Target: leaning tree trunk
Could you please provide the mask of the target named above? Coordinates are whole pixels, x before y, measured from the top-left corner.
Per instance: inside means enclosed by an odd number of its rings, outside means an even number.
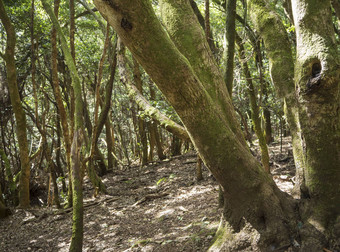
[[[7,77],[11,103],[12,105],[16,120],[17,127],[16,128],[20,154],[21,169],[19,189],[19,203],[20,207],[26,208],[30,206],[29,184],[30,176],[30,169],[28,149],[28,145],[26,129],[26,117],[21,102],[21,100],[17,84],[17,78],[15,62],[15,51],[16,37],[14,28],[5,10],[2,0],[0,0],[0,18],[3,24],[6,31],[7,37],[6,46],[6,50],[4,55],[2,55],[6,63]]]
[[[133,1],[119,0],[95,0],[96,7],[114,28],[124,43],[155,82],[179,115],[189,133],[190,137],[204,162],[214,175],[223,188],[226,205],[225,210],[226,217],[235,228],[240,229],[243,217],[252,224],[261,234],[261,240],[276,246],[289,242],[291,233],[287,224],[295,219],[292,215],[293,207],[290,200],[278,189],[273,181],[251,154],[241,131],[226,87],[221,74],[210,51],[203,32],[194,13],[188,1],[175,0],[171,1],[163,1],[163,15],[169,36],[164,30],[153,11],[150,0],[137,0]]]

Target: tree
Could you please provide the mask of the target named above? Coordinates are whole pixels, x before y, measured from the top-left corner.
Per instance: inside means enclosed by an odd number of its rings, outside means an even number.
[[[53,93],[56,101],[58,113],[62,128],[62,131],[65,149],[66,149],[66,155],[67,169],[70,174],[71,168],[71,142],[69,128],[69,124],[67,120],[67,114],[63,102],[60,90],[58,76],[57,53],[58,55],[57,44],[57,32],[55,27],[53,25],[51,33],[51,45],[52,49],[51,54],[51,79],[52,79],[51,83],[53,87]],[[72,183],[69,183],[68,192],[68,201],[67,205],[72,207]],[[58,19],[59,6],[60,2],[59,0],[54,0],[54,13],[57,19]]]
[[[224,212],[226,218],[236,231],[243,228],[245,218],[261,235],[260,245],[265,249],[278,248],[291,243],[291,239],[299,239],[296,234],[301,235],[301,251],[308,251],[322,248],[322,234],[330,235],[340,211],[339,168],[339,133],[337,109],[340,103],[337,97],[339,87],[338,61],[330,17],[330,1],[324,1],[316,6],[315,2],[306,0],[292,1],[295,23],[297,30],[297,63],[295,69],[295,77],[299,88],[297,93],[299,99],[295,100],[294,87],[290,86],[294,72],[294,65],[290,47],[284,44],[279,47],[281,41],[277,40],[276,33],[285,43],[287,35],[281,28],[282,23],[268,8],[267,2],[258,0],[250,1],[253,19],[263,37],[271,65],[272,79],[277,86],[282,85],[280,96],[286,98],[286,105],[299,105],[300,119],[296,113],[295,106],[288,106],[288,113],[291,117],[291,128],[296,127],[293,132],[298,140],[300,124],[304,148],[303,157],[306,161],[306,184],[311,200],[303,201],[302,218],[296,215],[296,203],[279,190],[269,176],[251,154],[240,130],[232,104],[222,76],[210,51],[203,32],[189,2],[184,0],[167,0],[161,1],[162,16],[166,31],[159,22],[148,0],[125,1],[121,0],[94,0],[95,4],[101,13],[113,27],[137,60],[155,82],[179,115],[189,133],[191,139],[203,160],[223,188],[225,201]],[[297,141],[295,155],[301,154],[301,147]],[[310,236],[321,242],[316,245],[311,243]],[[314,29],[315,20],[320,20]],[[301,220],[302,228],[297,227]],[[269,40],[270,36],[275,39]]]
[[[261,161],[264,168],[266,172],[270,173],[269,157],[268,149],[261,125],[261,119],[256,97],[255,87],[254,87],[247,61],[246,62],[245,52],[242,40],[237,33],[236,35],[236,42],[239,48],[238,48],[240,56],[240,60],[242,65],[242,69],[246,78],[248,94],[249,96],[251,112],[252,121],[254,128],[254,130],[259,140],[259,145],[261,152]]]
[[[25,113],[22,106],[17,84],[17,78],[15,62],[14,54],[15,56],[16,37],[14,28],[6,12],[3,4],[1,0],[0,3],[0,18],[5,28],[7,36],[6,50],[4,55],[0,54],[6,62],[7,76],[8,83],[11,102],[15,115],[17,126],[17,135],[19,146],[21,166],[20,182],[19,191],[19,203],[21,207],[26,208],[30,206],[29,184],[30,180],[30,169],[28,149],[28,145],[26,129],[26,118]]]
[[[339,61],[331,18],[330,1],[325,1],[320,5],[306,0],[301,1],[293,1],[292,6],[297,40],[296,57],[295,64],[291,59],[293,58],[290,49],[282,50],[282,47],[289,47],[286,41],[279,43],[273,36],[273,32],[278,31],[284,36],[281,40],[288,41],[287,36],[277,16],[266,6],[264,1],[249,1],[253,12],[252,17],[264,40],[270,59],[273,82],[281,92],[286,94],[286,102],[290,108],[286,109],[288,114],[297,114],[292,109],[298,110],[298,118],[292,118],[288,115],[290,126],[294,133],[293,138],[298,139],[295,144],[299,152],[294,154],[295,159],[303,164],[296,166],[303,178],[302,193],[304,197],[311,198],[309,208],[314,210],[306,214],[305,218],[311,218],[322,227],[327,228],[331,227],[340,213],[339,201],[340,197],[339,184],[340,177],[339,164],[339,133],[338,129],[339,119],[336,111],[339,105],[339,98],[334,96],[339,90],[338,62]],[[290,86],[282,86],[282,80],[286,80]],[[294,86],[293,75],[295,80],[296,92],[291,92]],[[301,129],[296,130],[294,125],[301,125]],[[316,17],[318,20],[317,24],[313,21]],[[295,71],[290,69],[295,65]],[[273,26],[277,28],[273,31]],[[287,101],[293,99],[293,102]]]
[[[82,165],[80,156],[82,147],[84,134],[83,133],[83,104],[81,90],[80,79],[74,62],[74,58],[72,52],[69,48],[57,19],[52,9],[48,4],[46,0],[43,0],[42,3],[54,26],[60,38],[62,49],[65,55],[66,62],[70,70],[72,78],[72,86],[74,91],[75,101],[75,112],[74,110],[75,125],[71,149],[71,177],[72,181],[73,215],[72,240],[71,239],[70,251],[82,251],[83,235],[83,195],[81,171]]]

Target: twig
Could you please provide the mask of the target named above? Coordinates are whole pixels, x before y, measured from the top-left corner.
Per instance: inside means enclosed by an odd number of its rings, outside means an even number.
[[[93,206],[96,206],[104,202],[108,202],[107,203],[115,201],[119,199],[119,197],[115,197],[111,198],[105,198],[99,201],[92,202],[90,203],[84,204],[84,209],[89,208]],[[72,207],[65,209],[56,211],[55,214],[57,215],[61,215],[63,214],[72,212],[73,207]]]
[[[161,194],[151,194],[147,195],[141,199],[136,202],[132,205],[133,207],[141,204],[149,200],[151,200],[164,197],[169,195],[169,193],[163,193]]]

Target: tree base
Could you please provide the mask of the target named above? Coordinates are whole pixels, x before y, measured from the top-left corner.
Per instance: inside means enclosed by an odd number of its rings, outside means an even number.
[[[312,225],[308,223],[303,224],[299,222],[297,229],[298,234],[295,235],[296,239],[292,238],[291,241],[284,241],[279,245],[270,243],[271,240],[270,237],[263,238],[260,233],[253,228],[250,223],[246,223],[242,229],[236,233],[229,223],[225,221],[222,216],[218,229],[215,234],[213,242],[208,251],[211,252],[222,252],[251,251],[265,251],[263,252],[272,251],[280,252],[287,251],[294,252],[317,251],[340,251],[340,223],[333,228],[332,235],[326,237],[326,235],[318,230]],[[274,237],[278,237],[278,234],[270,234]]]
[[[230,224],[221,218],[218,230],[216,232],[213,242],[208,251],[208,252],[231,251],[229,252],[240,251],[262,251],[258,247],[258,242],[260,238],[260,234],[256,230],[252,228],[250,224],[246,224],[243,229],[238,232],[234,232],[234,231]]]

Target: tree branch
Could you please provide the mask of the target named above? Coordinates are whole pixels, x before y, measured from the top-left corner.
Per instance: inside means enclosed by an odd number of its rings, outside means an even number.
[[[118,66],[119,70],[120,78],[122,82],[125,86],[127,88],[129,97],[135,101],[138,105],[145,113],[145,114],[149,116],[160,124],[166,130],[184,140],[189,141],[190,139],[188,134],[185,128],[172,120],[155,108],[148,102],[135,85],[131,84],[132,83],[129,75],[126,71],[127,60],[125,56],[125,50],[121,47],[124,47],[120,41],[120,47],[118,55]]]

